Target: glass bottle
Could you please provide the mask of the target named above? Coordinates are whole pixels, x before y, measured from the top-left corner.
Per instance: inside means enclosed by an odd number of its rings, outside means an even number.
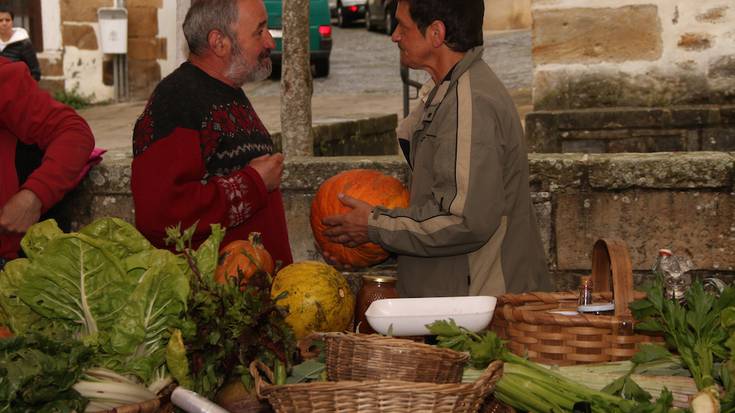
[[[584,306],[591,305],[592,303],[593,284],[591,276],[581,276],[580,279],[578,306]]]
[[[362,275],[362,286],[357,296],[355,316],[356,318],[356,331],[360,333],[371,334],[376,332],[370,326],[365,313],[372,302],[380,299],[393,298],[398,298],[398,293],[395,285],[397,280],[396,277],[380,275]]]

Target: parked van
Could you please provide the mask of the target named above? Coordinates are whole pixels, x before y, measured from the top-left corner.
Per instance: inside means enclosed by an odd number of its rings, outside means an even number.
[[[310,59],[311,63],[314,67],[314,77],[326,77],[329,73],[332,44],[332,29],[330,23],[328,0],[310,0],[309,27],[309,37]],[[273,68],[274,74],[279,75],[281,71],[282,53],[282,0],[263,0],[268,14],[268,24],[269,30],[276,43],[276,49],[272,51],[271,57],[273,62]]]

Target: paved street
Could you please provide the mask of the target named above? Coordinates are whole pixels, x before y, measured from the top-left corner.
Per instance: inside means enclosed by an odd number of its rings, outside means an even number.
[[[402,87],[399,74],[399,58],[397,48],[386,35],[368,31],[363,27],[339,28],[333,26],[334,47],[331,58],[331,68],[329,77],[314,80],[314,94],[312,100],[312,114],[314,124],[394,113],[402,117]],[[487,32],[485,38],[486,51],[484,57],[513,94],[522,116],[530,109],[530,89],[532,74],[530,31],[510,31],[506,32]],[[120,148],[130,148],[132,129],[136,118],[142,112],[145,101],[96,106],[79,111],[90,124],[97,139],[97,146],[109,149]],[[266,127],[272,132],[280,132],[280,80],[266,80],[258,83],[246,85],[245,90]],[[422,72],[411,71],[411,78],[420,81],[428,79]]]

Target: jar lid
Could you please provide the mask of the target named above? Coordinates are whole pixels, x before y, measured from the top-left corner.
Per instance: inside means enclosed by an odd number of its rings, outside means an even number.
[[[580,312],[597,312],[614,311],[614,305],[613,301],[608,303],[598,303],[587,305],[578,306],[577,310]]]
[[[362,276],[363,280],[368,281],[380,283],[393,283],[397,281],[397,277],[389,276],[372,274],[370,275],[364,275]]]

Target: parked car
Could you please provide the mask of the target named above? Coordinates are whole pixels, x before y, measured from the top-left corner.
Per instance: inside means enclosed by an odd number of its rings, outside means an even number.
[[[366,28],[370,31],[375,30],[383,30],[386,34],[391,35],[394,29],[395,21],[394,19],[397,1],[391,0],[367,0],[365,15]]]
[[[309,27],[309,37],[310,59],[311,63],[314,67],[314,77],[328,77],[330,66],[330,57],[332,46],[332,29],[330,23],[328,0],[310,0]],[[276,43],[276,49],[272,51],[271,56],[273,63],[273,76],[280,76],[282,59],[282,0],[264,0],[265,5],[268,15],[268,28]]]
[[[366,0],[337,0],[336,7],[336,11],[337,25],[344,28],[356,20],[361,19],[365,17],[366,4]]]

